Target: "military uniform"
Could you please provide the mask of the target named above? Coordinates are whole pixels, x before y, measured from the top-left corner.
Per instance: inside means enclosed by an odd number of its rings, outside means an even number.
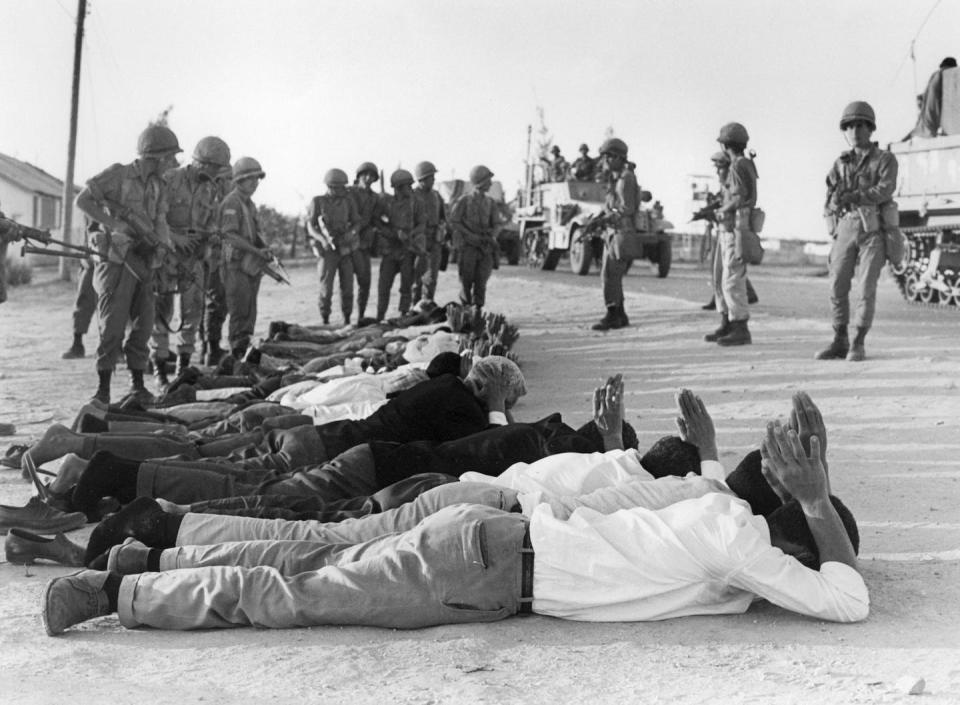
[[[720,267],[720,277],[716,280],[715,291],[718,312],[727,316],[729,322],[749,320],[749,312],[746,277],[748,268],[741,255],[740,242],[743,233],[751,232],[751,214],[757,203],[757,172],[752,160],[740,154],[732,159],[726,183],[722,187],[723,202],[719,210],[720,230],[718,236]]]
[[[462,304],[482,307],[485,303],[486,287],[494,266],[494,258],[496,254],[496,231],[499,224],[495,200],[478,190],[457,200],[450,217],[450,226],[458,243],[459,249],[458,269],[461,286],[460,299]]]
[[[100,340],[97,351],[97,371],[111,371],[123,352],[129,369],[142,374],[148,363],[148,345],[153,327],[155,312],[154,275],[159,251],[131,228],[119,233],[103,226],[93,240],[102,256],[94,271],[94,287],[98,294],[98,305]],[[145,175],[141,160],[125,165],[115,164],[88,181],[86,188],[93,200],[117,219],[129,222],[132,218],[150,225],[160,242],[170,243],[166,218],[168,206],[165,186],[159,174]],[[130,329],[124,342],[124,335],[129,322]]]
[[[334,280],[339,272],[341,306],[344,322],[349,324],[353,309],[353,290],[354,268],[353,255],[359,245],[357,227],[360,219],[353,199],[346,193],[339,195],[330,193],[312,198],[308,216],[310,226],[314,231],[328,234],[332,240],[329,247],[321,245],[315,240],[311,243],[319,259],[318,266],[319,286],[318,306],[323,322],[328,323],[331,311]]]
[[[423,204],[411,191],[408,196],[388,195],[383,197],[383,211],[388,221],[381,232],[380,249],[381,258],[378,285],[377,318],[382,321],[388,310],[391,291],[396,275],[400,273],[400,287],[399,310],[401,314],[407,313],[411,305],[415,263],[417,258],[425,252],[425,225],[426,219]]]
[[[425,190],[419,184],[414,190],[414,195],[422,204],[425,216],[425,253],[417,258],[413,296],[414,302],[422,299],[434,301],[445,233],[445,204],[439,193],[435,189]]]
[[[255,255],[245,252],[225,241],[222,246],[222,260],[221,270],[229,319],[228,332],[230,350],[240,356],[248,347],[255,328],[257,315],[257,301],[262,275],[262,261]],[[265,247],[260,235],[256,206],[250,198],[243,195],[235,188],[224,199],[220,208],[220,225],[223,236],[236,236],[259,248]]]
[[[156,309],[157,313],[152,339],[155,360],[166,360],[169,348],[170,324],[174,318],[175,293],[179,293],[180,315],[180,327],[177,333],[177,354],[189,357],[195,350],[197,333],[203,316],[204,290],[204,258],[207,240],[217,232],[219,217],[219,188],[216,182],[192,164],[165,172],[164,178],[167,188],[168,208],[167,219],[175,251],[167,253],[160,271]]]
[[[584,155],[576,159],[572,165],[571,170],[574,180],[581,181],[593,181],[596,173],[596,161],[591,157]]]
[[[382,208],[381,197],[370,189],[358,186],[348,188],[348,193],[353,201],[357,212],[358,244],[351,254],[357,285],[357,306],[358,320],[364,317],[370,293],[372,276],[371,258],[376,242]]]
[[[16,241],[20,239],[20,232],[17,225],[14,221],[7,219],[0,211],[0,303],[7,301],[6,284],[6,253],[8,244]]]
[[[626,164],[620,172],[610,172],[607,178],[607,193],[605,201],[606,212],[614,217],[613,230],[608,236],[604,248],[601,269],[601,277],[603,296],[607,309],[616,308],[626,326],[626,317],[624,306],[623,279],[633,259],[633,253],[626,241],[630,238],[636,237],[636,217],[640,207],[640,188],[633,170]]]
[[[206,300],[204,325],[206,347],[210,355],[207,364],[215,364],[219,359],[223,327],[227,317],[226,294],[223,281],[222,266],[222,242],[219,234],[207,238],[203,256],[204,278],[206,287],[205,296]],[[232,186],[232,180],[229,176],[216,179],[218,203],[222,201],[230,191]]]

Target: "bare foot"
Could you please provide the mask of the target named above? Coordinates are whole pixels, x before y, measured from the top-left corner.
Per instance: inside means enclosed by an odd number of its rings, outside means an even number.
[[[190,505],[186,504],[179,504],[160,498],[156,498],[156,501],[165,513],[181,515],[189,513],[190,509]]]
[[[57,476],[50,482],[48,489],[52,492],[58,494],[62,494],[72,488],[78,481],[82,473],[86,468],[89,461],[80,457],[74,453],[68,453],[62,462]]]
[[[28,451],[34,463],[38,466],[64,456],[69,453],[80,453],[83,449],[83,437],[71,431],[65,425],[55,424],[48,428],[41,439]]]

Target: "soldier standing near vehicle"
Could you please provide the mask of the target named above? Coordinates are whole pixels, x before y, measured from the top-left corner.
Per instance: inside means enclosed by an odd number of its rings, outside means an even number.
[[[95,398],[104,403],[110,402],[110,383],[115,364],[123,352],[131,377],[131,391],[142,403],[152,403],[153,395],[145,388],[143,378],[149,355],[148,344],[153,327],[155,303],[154,284],[154,266],[160,249],[171,247],[167,221],[167,199],[162,174],[176,165],[175,155],[181,151],[175,134],[166,126],[150,125],[138,138],[138,159],[127,165],[115,164],[89,180],[76,199],[77,207],[102,226],[94,241],[102,259],[96,266],[94,283],[97,293],[100,337],[96,365],[99,380]],[[131,331],[123,339],[129,322]]]
[[[627,327],[630,323],[624,308],[623,279],[634,257],[630,241],[636,239],[636,216],[640,207],[641,191],[634,172],[627,162],[628,148],[625,142],[617,138],[608,138],[600,148],[601,167],[607,187],[605,219],[609,226],[604,248],[601,270],[602,290],[607,313],[591,329],[602,331]]]
[[[839,125],[851,149],[841,154],[827,175],[826,213],[833,241],[830,256],[831,298],[834,338],[829,346],[815,355],[816,359],[845,359],[849,361],[862,361],[865,357],[865,338],[874,318],[877,281],[886,259],[884,225],[896,226],[888,209],[896,210],[892,197],[897,184],[898,164],[894,155],[880,148],[870,139],[876,128],[875,112],[867,102],[855,101],[844,108]],[[848,335],[850,315],[849,293],[856,269],[859,299],[854,317],[855,335],[851,345]]]
[[[486,195],[492,184],[493,172],[484,165],[477,165],[470,171],[469,178],[474,188],[473,192],[460,198],[454,207],[449,220],[455,246],[459,251],[458,267],[461,285],[460,300],[464,306],[473,305],[479,311],[485,304],[486,287],[494,266],[494,259],[497,255],[496,248],[496,236],[499,224],[496,202]]]
[[[422,256],[425,251],[425,215],[422,202],[413,196],[413,175],[406,170],[398,169],[391,175],[390,182],[395,194],[385,197],[383,201],[383,212],[386,222],[381,234],[380,253],[381,257],[378,284],[377,319],[384,320],[388,308],[391,291],[396,275],[400,274],[399,310],[402,316],[408,312],[411,305],[415,263],[418,256]]]
[[[242,359],[249,345],[255,328],[257,315],[257,300],[264,267],[269,254],[260,234],[257,210],[252,198],[265,174],[259,162],[251,157],[242,157],[233,164],[233,189],[223,200],[220,211],[220,225],[223,242],[223,252],[222,272],[228,315],[228,333],[231,354],[237,359]]]
[[[561,155],[561,151],[558,145],[553,145],[551,149],[552,158],[541,157],[546,166],[548,181],[557,182],[561,182],[567,179],[570,168],[570,166],[566,159]]]
[[[749,138],[748,132],[742,124],[734,122],[723,126],[717,139],[731,163],[725,186],[721,190],[724,198],[716,214],[719,226],[718,240],[720,276],[715,285],[716,305],[721,314],[721,324],[714,332],[705,336],[706,342],[715,342],[722,346],[733,346],[750,344],[752,340],[748,327],[749,314],[746,278],[747,265],[743,255],[743,238],[752,233],[752,214],[757,202],[757,173],[753,161],[744,155]]]
[[[596,160],[589,156],[589,147],[585,144],[581,144],[579,148],[580,155],[573,163],[570,170],[573,179],[577,181],[594,181],[596,173]]]
[[[166,253],[159,277],[155,320],[152,338],[153,358],[156,382],[161,392],[169,383],[166,367],[169,349],[170,325],[174,318],[175,306],[179,303],[179,329],[177,333],[177,352],[176,375],[187,369],[196,347],[197,335],[204,312],[204,259],[207,240],[216,235],[219,223],[220,190],[216,178],[223,168],[230,165],[230,149],[223,140],[215,136],[207,136],[198,141],[193,154],[193,163],[167,171],[164,175],[168,201],[167,222],[174,248]]]
[[[358,216],[358,244],[352,255],[354,271],[357,283],[357,305],[358,323],[364,318],[371,287],[371,255],[376,246],[382,208],[381,197],[372,190],[372,185],[379,180],[379,170],[373,162],[364,162],[357,168],[354,185],[347,190],[355,205]]]
[[[430,161],[424,161],[417,164],[413,172],[418,184],[414,189],[414,195],[422,204],[425,220],[425,253],[417,258],[413,291],[413,301],[418,303],[421,299],[433,303],[434,299],[441,259],[444,238],[446,233],[445,220],[445,204],[439,193],[433,189],[437,169]]]
[[[307,226],[311,239],[311,247],[318,258],[319,288],[318,304],[323,324],[328,324],[331,312],[334,280],[339,272],[341,308],[345,325],[349,325],[353,307],[353,283],[354,275],[353,254],[359,243],[359,219],[354,201],[347,194],[348,176],[343,170],[335,168],[327,171],[323,180],[327,188],[327,195],[313,197],[308,213]]]

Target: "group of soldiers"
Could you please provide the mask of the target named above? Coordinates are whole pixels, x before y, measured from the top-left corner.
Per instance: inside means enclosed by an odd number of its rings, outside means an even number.
[[[557,182],[569,180],[582,181],[594,181],[602,172],[601,158],[594,158],[589,155],[589,146],[584,143],[579,146],[580,155],[571,165],[562,155],[560,147],[556,144],[551,147],[551,158],[541,157],[548,181]]]
[[[449,215],[444,200],[434,187],[437,169],[431,161],[420,161],[412,172],[399,168],[390,175],[391,194],[373,192],[373,186],[381,177],[377,166],[370,161],[359,164],[353,184],[349,186],[347,173],[338,167],[328,170],[324,177],[326,192],[311,199],[306,226],[318,259],[319,283],[318,307],[324,325],[330,322],[334,282],[339,277],[341,311],[344,325],[350,325],[354,310],[354,278],[357,286],[357,324],[364,322],[371,284],[371,256],[376,253],[380,255],[375,321],[383,320],[387,314],[394,283],[399,273],[400,280],[398,310],[403,316],[416,304],[422,309],[437,306],[434,300],[444,244],[448,242],[457,250],[462,304],[480,309],[485,305],[487,284],[496,258],[496,234],[500,224],[495,202],[487,194],[492,184],[493,171],[479,164],[469,172],[473,191],[457,200]]]

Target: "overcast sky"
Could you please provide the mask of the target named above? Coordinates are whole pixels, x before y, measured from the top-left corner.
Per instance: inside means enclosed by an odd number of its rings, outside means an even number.
[[[111,163],[132,161],[138,133],[167,106],[187,160],[197,139],[212,133],[227,139],[235,156],[256,156],[268,174],[256,198],[290,214],[301,213],[308,198],[322,191],[322,174],[334,165],[352,173],[360,161],[373,160],[388,172],[427,159],[437,163],[442,178],[463,177],[476,162],[488,165],[510,192],[522,181],[527,125],[537,126],[537,106],[542,107],[549,132],[572,161],[580,142],[588,143],[594,155],[607,127],[628,143],[642,186],[654,192],[680,230],[688,217],[689,174],[709,172],[719,126],[734,119],[747,125],[757,157],[760,202],[768,212],[766,237],[822,238],[823,176],[844,143],[837,121],[846,102],[864,98],[876,108],[880,144],[901,139],[917,117],[914,97],[945,55],[960,55],[960,0],[672,0],[468,0],[367,0],[363,2],[308,0],[90,0],[82,73],[76,179],[79,184]],[[4,29],[0,151],[33,163],[62,178],[65,171],[76,0],[2,0],[0,24]]]

